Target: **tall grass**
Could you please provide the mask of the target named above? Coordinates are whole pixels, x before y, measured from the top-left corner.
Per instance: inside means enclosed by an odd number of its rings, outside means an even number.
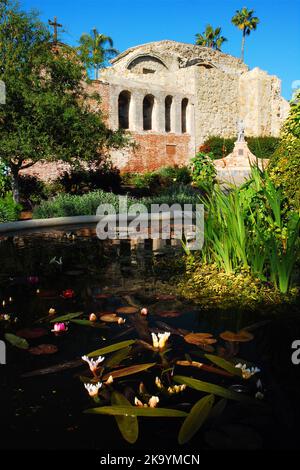
[[[206,208],[205,243],[202,256],[205,261],[215,263],[228,274],[244,268],[251,271],[253,275],[263,280],[271,280],[283,294],[287,292],[291,284],[292,274],[299,252],[299,214],[295,212],[287,212],[284,206],[281,193],[274,185],[267,175],[256,168],[252,168],[252,179],[245,185],[239,188],[232,188],[226,194],[217,184],[211,196],[200,199]]]

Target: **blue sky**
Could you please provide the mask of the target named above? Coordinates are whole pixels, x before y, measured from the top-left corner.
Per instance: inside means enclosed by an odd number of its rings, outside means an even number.
[[[300,80],[300,0],[146,0],[20,0],[21,5],[25,10],[37,9],[44,21],[57,16],[60,23],[64,25],[65,33],[61,34],[60,39],[75,46],[82,32],[88,32],[94,27],[113,38],[115,46],[120,52],[132,46],[158,40],[167,39],[190,43],[194,42],[196,33],[204,30],[207,23],[211,23],[214,27],[221,26],[223,35],[228,39],[222,50],[235,56],[240,56],[241,33],[230,21],[236,10],[244,6],[253,9],[261,21],[257,30],[246,39],[245,61],[250,68],[257,66],[280,77],[282,81],[282,94],[287,99],[291,98],[293,80]]]

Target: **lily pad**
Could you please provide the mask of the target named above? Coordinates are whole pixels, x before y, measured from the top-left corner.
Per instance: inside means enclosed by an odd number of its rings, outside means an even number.
[[[101,321],[111,323],[117,323],[121,317],[114,313],[109,313],[111,314],[105,314],[100,316]]]
[[[124,306],[126,307],[121,307],[116,310],[117,313],[120,314],[134,314],[138,312],[140,310],[136,307],[130,306]]]
[[[231,342],[247,342],[253,340],[254,336],[249,331],[243,330],[241,330],[237,333],[235,333],[230,331],[226,331],[220,334],[220,336],[223,340]]]
[[[48,355],[56,353],[58,350],[57,346],[56,346],[52,344],[42,344],[36,347],[33,347],[29,349],[29,353],[33,355]]]
[[[33,339],[38,338],[44,336],[48,334],[48,332],[46,329],[37,327],[38,328],[25,328],[21,330],[18,330],[16,333],[17,336],[27,339]]]
[[[187,343],[192,344],[199,346],[215,344],[218,341],[212,337],[212,334],[206,333],[190,333],[186,335],[185,334],[184,339]]]
[[[161,311],[157,312],[157,316],[158,315],[165,318],[175,318],[181,316],[183,314],[182,312],[169,310],[170,311]]]
[[[165,301],[176,300],[176,296],[175,296],[171,294],[160,294],[156,296],[156,299],[160,301]]]

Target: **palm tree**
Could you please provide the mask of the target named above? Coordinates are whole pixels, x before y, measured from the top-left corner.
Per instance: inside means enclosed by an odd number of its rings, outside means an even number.
[[[253,16],[254,10],[248,10],[245,6],[240,10],[236,10],[236,14],[232,18],[231,22],[241,30],[242,30],[242,40],[241,55],[241,59],[244,60],[244,56],[245,40],[246,36],[249,36],[252,30],[256,30],[257,25],[260,21],[258,17]]]
[[[88,70],[93,69],[94,73],[94,78],[98,80],[99,70],[107,64],[108,60],[112,58],[118,54],[117,50],[113,48],[113,41],[111,37],[105,35],[98,32],[94,27],[90,34],[85,33],[81,36],[79,41],[80,45],[77,49],[80,57],[82,61]],[[105,47],[108,45],[110,47]]]
[[[216,50],[220,51],[221,49],[222,44],[228,40],[223,36],[221,36],[221,27],[217,27],[215,30],[210,24],[208,24],[205,30],[202,34],[198,33],[196,35],[196,45],[210,47]]]

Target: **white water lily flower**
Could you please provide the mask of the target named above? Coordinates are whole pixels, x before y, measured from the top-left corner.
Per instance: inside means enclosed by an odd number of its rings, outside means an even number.
[[[90,397],[94,398],[98,396],[99,389],[102,387],[102,383],[98,382],[97,384],[85,383],[84,386],[88,392],[90,396]]]
[[[159,397],[155,396],[153,396],[149,399],[148,406],[151,408],[155,408],[159,402]]]
[[[260,369],[256,367],[253,367],[247,368],[247,366],[248,365],[239,363],[240,364],[236,364],[235,367],[241,369],[242,375],[242,376],[244,379],[248,379],[250,378],[257,373],[261,372],[260,371]]]
[[[108,385],[112,384],[114,380],[112,375],[111,374],[105,383],[107,385]]]
[[[120,318],[119,316],[118,321],[119,326],[121,324],[125,324],[126,321],[127,320],[121,317]]]
[[[152,337],[153,347],[158,350],[161,351],[165,348],[167,342],[170,336],[170,333],[168,332],[164,332],[166,333],[158,333],[158,335],[157,335],[154,333],[151,334]]]
[[[101,356],[97,357],[99,358],[95,360],[94,359],[90,359],[89,357],[85,355],[86,356],[82,356],[82,360],[88,363],[90,369],[93,373],[97,371],[99,365],[105,358]]]
[[[156,377],[155,382],[155,383],[157,387],[157,388],[162,389],[163,387],[163,385],[159,377]]]
[[[181,392],[185,390],[186,389],[186,385],[184,384],[180,385],[176,385],[168,387],[168,393],[171,394],[176,394]]]
[[[145,404],[140,401],[136,396],[134,402],[135,406],[140,407],[146,407],[155,408],[159,402],[159,397],[155,396],[153,396],[149,399],[148,404],[146,402]]]

